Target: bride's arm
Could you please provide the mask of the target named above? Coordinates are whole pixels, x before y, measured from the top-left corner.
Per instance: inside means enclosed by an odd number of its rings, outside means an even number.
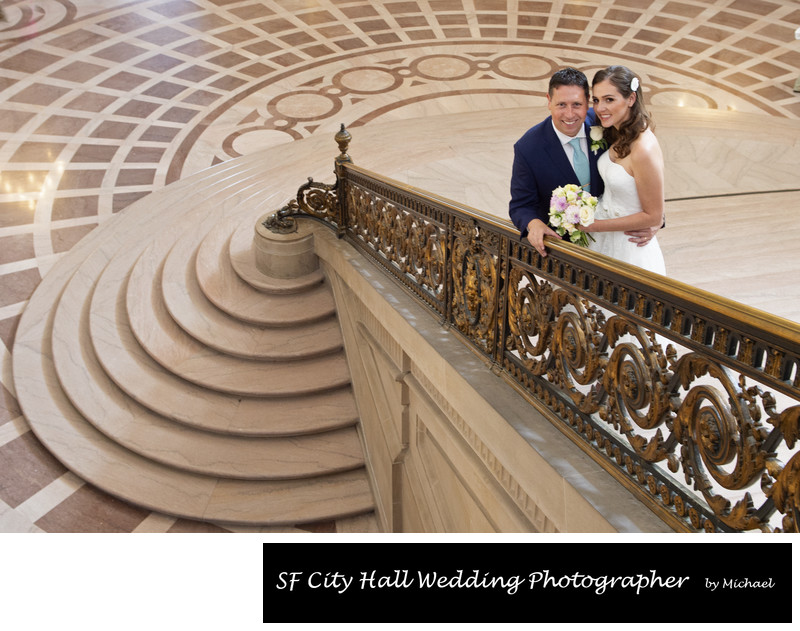
[[[643,211],[622,217],[596,221],[584,229],[589,232],[626,231],[660,227],[663,223],[664,209],[664,170],[662,152],[654,134],[647,129],[632,145],[629,164],[635,181],[638,194]]]

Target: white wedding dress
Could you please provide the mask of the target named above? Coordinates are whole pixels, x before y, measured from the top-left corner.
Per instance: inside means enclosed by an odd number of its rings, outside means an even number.
[[[596,220],[627,216],[643,210],[638,195],[634,178],[619,164],[613,162],[610,158],[609,152],[604,152],[598,160],[598,170],[604,182],[605,190],[596,209],[595,216]],[[666,274],[664,259],[656,236],[645,246],[639,247],[628,238],[621,230],[616,232],[594,232],[590,234],[596,241],[589,240],[589,249],[663,275]]]

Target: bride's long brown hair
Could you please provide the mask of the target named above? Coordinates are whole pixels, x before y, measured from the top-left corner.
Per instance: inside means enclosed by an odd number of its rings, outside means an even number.
[[[633,141],[644,131],[649,128],[653,129],[654,125],[644,105],[641,83],[637,75],[628,68],[624,66],[615,65],[599,71],[593,76],[592,87],[601,82],[607,80],[615,87],[626,101],[635,91],[636,99],[630,109],[630,114],[627,120],[622,123],[618,129],[612,127],[604,128],[604,137],[609,147],[616,142],[615,151],[619,158],[623,158],[629,155]],[[634,92],[631,86],[635,77],[639,84]]]

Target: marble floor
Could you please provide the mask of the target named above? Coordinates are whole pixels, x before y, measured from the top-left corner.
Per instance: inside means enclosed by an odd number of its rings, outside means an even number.
[[[800,94],[792,91],[800,71],[800,2],[789,0],[406,0],[3,0],[0,27],[0,489],[0,532],[216,532],[229,528],[173,518],[128,505],[81,481],[48,453],[31,432],[16,402],[10,364],[17,323],[38,283],[82,237],[151,192],[231,158],[264,151],[265,160],[280,161],[283,151],[306,152],[316,180],[330,180],[335,147],[333,135],[344,122],[353,135],[350,154],[358,164],[500,216],[505,216],[512,143],[544,115],[547,78],[559,66],[574,65],[588,74],[613,63],[627,64],[640,74],[666,156],[668,225],[659,236],[672,277],[800,323],[800,259],[796,251],[800,153]],[[337,532],[359,527],[335,522],[300,525],[283,531]]]

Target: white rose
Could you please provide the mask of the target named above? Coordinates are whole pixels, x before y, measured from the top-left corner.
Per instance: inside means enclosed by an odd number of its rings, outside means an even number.
[[[590,136],[591,140],[595,141],[599,141],[603,139],[603,128],[600,126],[590,126]]]
[[[585,227],[589,225],[594,222],[594,215],[593,208],[589,206],[582,206],[580,210],[580,224]]]

